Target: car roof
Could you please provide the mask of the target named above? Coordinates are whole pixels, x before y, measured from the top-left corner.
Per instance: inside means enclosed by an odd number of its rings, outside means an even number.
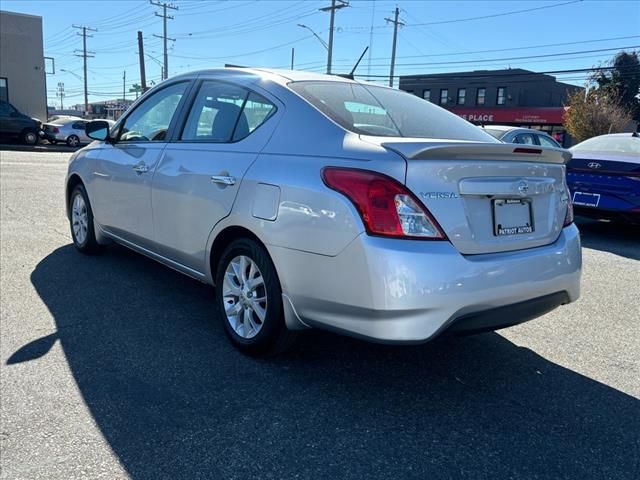
[[[355,80],[338,75],[330,75],[313,72],[293,70],[263,68],[255,67],[226,67],[224,68],[206,69],[189,72],[173,77],[171,79],[184,78],[193,78],[202,75],[218,75],[223,77],[250,76],[254,76],[258,79],[272,80],[277,83],[285,85],[290,82],[303,81],[327,81],[363,84],[370,84],[372,83]],[[372,85],[381,86],[377,84]]]
[[[485,125],[481,128],[490,129],[501,131],[507,131],[515,129],[520,129],[520,127],[501,125]]]

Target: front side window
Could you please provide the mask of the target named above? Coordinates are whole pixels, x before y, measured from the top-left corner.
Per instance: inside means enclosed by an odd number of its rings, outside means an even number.
[[[448,101],[448,89],[441,89],[440,92],[440,105],[446,105]]]
[[[420,98],[401,91],[383,87],[335,81],[300,81],[287,84],[291,89],[332,120],[348,130],[358,134],[391,137],[403,137],[453,139],[498,143],[493,137],[456,115]]]
[[[4,102],[0,101],[0,116],[2,116],[9,117],[14,111],[14,110],[9,103]]]
[[[486,88],[482,87],[483,88],[478,88],[476,94],[476,104],[479,105],[484,105],[485,103],[486,92]]]
[[[125,120],[120,132],[119,142],[128,142],[166,141],[167,131],[179,104],[188,86],[188,82],[180,82],[164,88],[154,94],[137,107]]]
[[[497,92],[497,105],[505,105],[506,103],[506,87],[498,87]]]
[[[463,105],[465,104],[466,94],[466,89],[464,88],[460,88],[459,90],[458,88],[457,103],[459,105]]]
[[[431,101],[431,90],[429,89],[427,89],[423,91],[423,99],[429,101]]]

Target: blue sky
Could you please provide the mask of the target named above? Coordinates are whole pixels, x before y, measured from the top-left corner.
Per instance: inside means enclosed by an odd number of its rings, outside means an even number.
[[[398,37],[396,74],[477,70],[481,69],[520,68],[542,71],[588,68],[610,60],[618,48],[640,46],[640,1],[589,0],[523,1],[414,1],[352,0],[349,7],[337,11],[334,40],[334,72],[347,72],[367,45],[371,48],[358,69],[359,74],[384,83],[389,71],[393,27],[385,22],[397,5],[401,11],[400,18],[405,24]],[[168,34],[177,40],[170,43],[169,75],[192,70],[221,66],[225,63],[288,68],[294,46],[296,68],[323,72],[326,67],[326,49],[310,32],[296,24],[305,24],[327,41],[329,14],[317,10],[331,1],[299,0],[173,0],[179,10],[169,12],[175,17],[168,22]],[[81,39],[70,25],[79,24],[99,29],[88,41],[88,48],[96,53],[88,62],[90,100],[102,100],[122,96],[122,75],[126,70],[127,88],[140,80],[135,32],[142,29],[145,40],[147,79],[159,80],[162,57],[162,41],[152,35],[162,33],[162,19],[153,14],[160,9],[143,0],[77,1],[49,0],[2,0],[2,10],[43,16],[46,55],[55,58],[57,73],[48,77],[50,104],[59,104],[54,92],[57,82],[65,82],[66,105],[82,102],[82,59],[73,55],[81,46]],[[585,73],[557,75],[569,83],[584,84]]]

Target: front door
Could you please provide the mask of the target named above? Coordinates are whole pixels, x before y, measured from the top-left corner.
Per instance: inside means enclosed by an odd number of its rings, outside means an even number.
[[[205,80],[195,97],[183,130],[179,138],[168,146],[154,176],[152,198],[156,240],[162,255],[200,273],[205,273],[206,247],[209,236],[215,224],[230,213],[242,180],[245,173],[271,136],[276,121],[267,122],[276,111],[275,105],[264,97],[237,85]]]
[[[184,98],[189,82],[184,81],[169,85],[156,92],[135,108],[127,117],[118,131],[114,142],[105,145],[96,169],[93,173],[94,207],[96,219],[104,230],[125,240],[152,251],[155,251],[151,202],[151,186],[153,175],[165,149],[167,135],[178,107]]]

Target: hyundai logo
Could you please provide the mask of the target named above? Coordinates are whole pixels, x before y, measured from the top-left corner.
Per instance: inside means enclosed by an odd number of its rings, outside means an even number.
[[[527,194],[529,190],[529,186],[527,182],[523,181],[521,181],[518,185],[518,192],[523,196]]]
[[[587,166],[592,169],[599,169],[601,166],[601,164],[597,162],[589,162]]]

